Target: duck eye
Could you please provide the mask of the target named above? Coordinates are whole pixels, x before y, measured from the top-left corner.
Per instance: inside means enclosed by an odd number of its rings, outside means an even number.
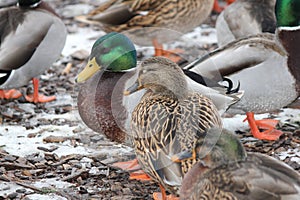
[[[91,64],[89,64],[90,69],[93,65]]]

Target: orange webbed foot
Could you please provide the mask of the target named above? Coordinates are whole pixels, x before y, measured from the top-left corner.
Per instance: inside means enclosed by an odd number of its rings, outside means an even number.
[[[112,164],[113,167],[116,167],[126,171],[130,171],[137,170],[141,169],[141,168],[138,163],[137,159],[133,159],[133,160],[122,162],[117,162]]]
[[[112,166],[115,167],[119,168],[125,171],[134,171],[136,172],[134,172],[130,173],[130,175],[129,179],[132,180],[150,181],[151,179],[144,171],[140,170],[141,168],[138,163],[137,159],[132,160],[123,162],[118,162],[113,164]],[[137,171],[134,170],[139,170]]]
[[[38,94],[36,97],[34,94],[28,94],[30,95],[26,95],[25,98],[28,102],[39,103],[45,103],[50,102],[56,100],[56,97],[54,96],[46,96],[42,94]]]
[[[275,128],[278,123],[278,120],[269,119],[257,120],[254,119],[254,115],[252,112],[248,112],[246,113],[247,117],[248,118],[244,119],[248,121],[251,131],[252,134],[255,138],[263,140],[277,140],[283,133],[283,132],[276,129]],[[266,131],[260,132],[258,128],[267,129]]]
[[[224,9],[224,7],[220,6],[218,2],[218,0],[215,0],[214,3],[213,7],[213,11],[215,11],[217,13],[221,13]],[[227,6],[234,2],[236,0],[226,0]]]
[[[165,50],[163,49],[163,45],[159,43],[156,39],[153,39],[153,44],[155,51],[155,55],[153,56],[162,56],[167,58],[172,61],[176,63],[179,63],[182,59],[178,54],[182,53],[185,51],[183,50],[178,48],[169,50]]]
[[[43,103],[50,102],[56,100],[56,97],[54,96],[46,96],[38,93],[39,84],[39,80],[37,78],[33,78],[32,80],[33,84],[33,92],[35,93],[31,94],[30,94],[26,96],[25,97],[28,102],[39,103]]]
[[[131,173],[130,174],[129,180],[135,180],[146,181],[150,181],[152,180],[143,170],[139,170]]]
[[[13,89],[9,90],[0,90],[0,99],[17,99],[21,97],[22,95],[22,93],[20,91]]]
[[[215,0],[214,3],[213,7],[213,11],[215,11],[217,13],[221,13],[222,12],[224,8],[219,5],[218,0]]]

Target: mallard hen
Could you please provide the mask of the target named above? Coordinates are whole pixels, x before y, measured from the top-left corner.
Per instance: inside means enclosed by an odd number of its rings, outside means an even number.
[[[205,137],[207,129],[214,126],[221,127],[222,125],[220,116],[212,101],[203,95],[195,92],[189,92],[187,82],[184,74],[178,65],[163,57],[156,57],[147,59],[141,63],[137,71],[138,77],[136,82],[123,93],[128,95],[145,88],[146,92],[139,103],[135,108],[132,114],[131,125],[131,136],[136,154],[139,162],[145,172],[153,179],[173,194],[177,195],[184,175],[198,161],[193,152],[196,151],[198,139]],[[177,154],[183,151],[191,152],[191,156],[183,158],[177,159]]]
[[[121,32],[125,34],[135,43],[139,45],[154,45],[155,49],[155,56],[165,56],[179,60],[180,58],[172,55],[172,53],[163,50],[161,43],[169,42],[177,38],[190,31],[203,22],[209,15],[212,9],[214,0],[182,0],[178,1],[166,0],[110,0],[91,12],[86,16],[80,16],[76,18],[81,21],[90,21],[95,22],[101,25],[103,30],[107,32]]]

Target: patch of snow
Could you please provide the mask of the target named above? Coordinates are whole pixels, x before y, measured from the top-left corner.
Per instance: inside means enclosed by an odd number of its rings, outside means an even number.
[[[67,125],[61,126],[49,125],[44,126],[40,126],[32,130],[26,130],[26,128],[21,126],[1,126],[0,129],[1,134],[0,137],[0,146],[9,153],[15,155],[20,156],[24,156],[32,154],[38,152],[42,153],[43,151],[37,149],[38,147],[42,147],[49,148],[54,145],[51,143],[44,143],[43,139],[49,136],[54,136],[71,137],[76,135],[72,131],[77,127],[70,127]],[[81,147],[71,148],[68,141],[61,143],[55,143],[55,145],[59,147],[55,152],[60,156],[75,153],[83,153],[87,150]],[[28,137],[28,134],[38,134],[34,137]]]
[[[67,198],[63,197],[60,196],[52,193],[51,194],[47,194],[43,195],[39,194],[26,195],[26,198],[29,200],[67,200]]]
[[[202,25],[200,26],[195,28],[193,31],[186,34],[182,37],[185,43],[185,45],[193,45],[197,44],[200,46],[202,45],[213,44],[217,43],[216,29],[207,25]]]
[[[29,155],[35,153],[40,153],[43,155],[44,151],[38,149],[38,147],[50,148],[54,145],[59,148],[52,152],[55,153],[59,156],[63,156],[73,154],[88,155],[103,154],[116,155],[133,151],[131,148],[124,148],[124,146],[115,145],[109,149],[104,147],[97,149],[90,148],[78,143],[75,148],[69,139],[61,143],[44,143],[43,139],[49,136],[68,137],[72,138],[78,136],[78,133],[73,133],[73,131],[79,127],[77,126],[71,127],[68,125],[59,126],[57,125],[47,125],[43,126],[39,126],[33,130],[28,130],[21,126],[0,126],[0,145],[4,150],[13,155],[22,156]],[[29,133],[38,134],[34,137],[28,137]],[[54,116],[50,115],[48,119]],[[84,132],[80,133],[83,134]]]
[[[33,186],[37,187],[38,188],[62,188],[60,189],[71,187],[69,186],[73,186],[75,185],[68,182],[62,181],[57,178],[49,178],[47,179],[43,179],[38,181],[33,184]]]
[[[88,14],[94,7],[90,5],[86,4],[75,4],[73,5],[68,5],[63,8],[61,12],[61,15],[64,17],[69,18],[77,16],[82,15]]]
[[[3,196],[5,196],[14,192],[19,189],[23,189],[23,187],[11,182],[2,182],[1,180],[0,185],[0,199]],[[28,190],[31,191],[33,190]]]
[[[65,56],[69,56],[73,53],[79,50],[85,50],[89,52],[90,52],[92,47],[94,43],[99,37],[104,35],[106,33],[102,31],[96,31],[92,29],[87,27],[88,28],[79,28],[77,32],[68,34],[66,41],[66,43],[62,53]]]
[[[279,156],[280,160],[284,160],[289,157],[292,157],[291,160],[292,161],[300,163],[300,150],[298,149],[288,149],[288,151],[286,152],[281,152],[277,154]],[[300,148],[300,143],[299,146]]]

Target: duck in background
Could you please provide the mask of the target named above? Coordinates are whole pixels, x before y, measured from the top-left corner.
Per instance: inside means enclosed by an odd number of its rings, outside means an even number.
[[[254,0],[238,0],[233,3],[224,9],[218,17],[216,23],[217,37],[219,46],[223,46],[235,40],[252,35],[258,34],[263,32],[267,32],[274,33],[276,28],[276,19],[274,11],[275,5],[276,0],[262,0],[258,1]]]
[[[238,111],[243,113],[246,112],[248,122],[250,126],[253,136],[259,139],[272,140],[278,139],[282,132],[274,129],[278,121],[269,119],[255,121],[253,112],[258,113],[268,112],[279,109],[291,103],[299,97],[300,91],[300,59],[299,55],[300,49],[299,41],[300,37],[299,15],[300,11],[300,0],[277,0],[276,5],[276,9],[277,27],[276,34],[264,33],[237,40],[214,51],[186,66],[185,69],[202,75],[216,81],[221,80],[217,77],[227,76],[234,81],[240,81],[241,85],[241,90],[245,91],[244,96],[236,103],[231,106],[228,111],[234,113]],[[259,131],[258,127],[267,130],[263,132]]]
[[[244,148],[237,137],[225,129],[213,128],[207,132],[206,142],[202,143],[198,155],[201,161],[193,166],[184,177],[180,191],[180,199],[185,200],[212,199],[224,199],[233,200],[242,199],[261,200],[265,199],[298,200],[300,195],[300,174],[284,163],[264,154],[250,152],[246,153]]]
[[[86,16],[79,16],[75,19],[85,22],[89,21],[91,22],[100,24],[105,32],[121,32],[127,35],[135,44],[142,45],[153,45],[155,48],[155,56],[166,56],[176,62],[180,60],[180,58],[169,51],[164,51],[161,43],[171,41],[190,31],[203,22],[210,14],[212,10],[214,0],[181,0],[177,1],[167,0],[110,0],[91,12]]]
[[[20,92],[13,89],[26,85],[31,80],[33,81],[34,89],[34,94],[24,96],[27,101],[36,103],[43,102],[47,102],[55,100],[55,96],[49,97],[39,94],[38,89],[39,81],[36,77],[40,75],[48,69],[59,57],[65,43],[67,32],[64,24],[52,8],[46,3],[40,0],[18,0],[18,6],[6,8],[0,10],[0,35],[1,39],[0,46],[0,97],[5,99],[18,98],[22,96]]]
[[[154,180],[160,184],[162,192],[163,199],[167,198],[163,189],[165,189],[174,195],[179,195],[179,190],[183,177],[194,164],[199,161],[195,156],[194,153],[198,147],[197,142],[205,138],[207,130],[212,127],[222,127],[221,118],[216,107],[211,100],[203,95],[196,92],[190,92],[188,88],[188,83],[182,70],[178,65],[164,57],[154,57],[143,60],[138,68],[136,81],[123,93],[127,96],[145,88],[146,92],[132,113],[130,136],[132,140],[137,159],[145,172]],[[189,156],[177,155],[181,152],[188,152]],[[156,193],[153,199],[159,199]],[[169,196],[168,199],[173,199]]]

